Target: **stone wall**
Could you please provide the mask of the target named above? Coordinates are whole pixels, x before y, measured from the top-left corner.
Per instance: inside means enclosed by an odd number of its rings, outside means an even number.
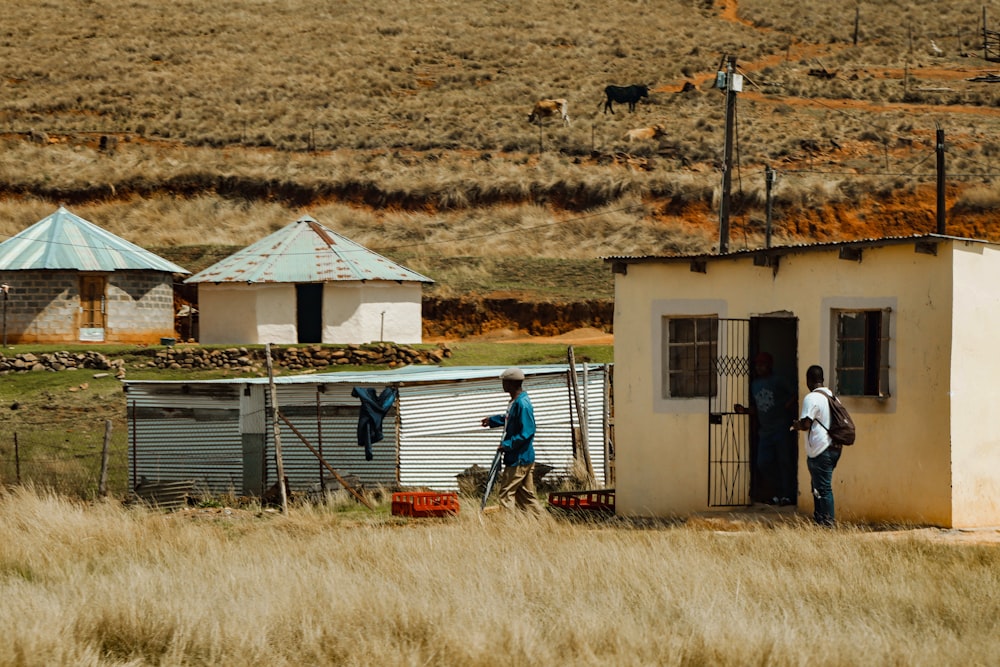
[[[451,349],[442,345],[432,349],[419,350],[412,347],[390,343],[378,343],[367,345],[351,345],[340,347],[308,346],[272,347],[272,363],[276,368],[295,371],[328,370],[332,367],[371,365],[394,367],[421,364],[438,364],[451,356]],[[146,366],[164,369],[221,370],[240,370],[249,374],[262,374],[266,372],[265,349],[238,347],[220,349],[208,349],[196,346],[183,345],[165,349],[138,349],[135,353],[150,356]],[[73,353],[64,351],[44,354],[21,353],[8,357],[0,353],[0,375],[16,372],[59,371],[75,369],[108,370],[120,378],[125,377],[125,362],[121,359],[111,359],[96,351]]]
[[[62,371],[66,370],[87,369],[113,371],[118,375],[123,375],[125,363],[122,359],[110,359],[99,352],[91,351],[78,353],[60,352],[38,354],[22,353],[8,357],[0,353],[0,376],[14,372]]]
[[[293,371],[314,370],[327,370],[331,367],[354,365],[372,365],[394,367],[417,364],[437,364],[451,356],[451,351],[446,345],[427,350],[419,350],[409,346],[390,343],[378,343],[367,345],[350,345],[339,347],[312,345],[308,346],[272,347],[272,364],[277,367]],[[266,354],[264,349],[240,347],[209,349],[192,346],[182,346],[158,351],[148,365],[166,369],[243,369],[251,374],[266,371]]]

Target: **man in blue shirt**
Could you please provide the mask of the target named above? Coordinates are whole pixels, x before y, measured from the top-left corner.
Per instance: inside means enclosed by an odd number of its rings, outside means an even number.
[[[504,391],[510,395],[510,401],[505,414],[495,415],[481,419],[482,426],[492,428],[504,427],[504,435],[498,450],[503,452],[504,470],[500,481],[499,504],[508,510],[516,506],[519,510],[542,513],[543,509],[536,496],[533,472],[535,463],[533,441],[536,430],[532,403],[522,386],[525,376],[521,369],[512,366],[500,374]]]

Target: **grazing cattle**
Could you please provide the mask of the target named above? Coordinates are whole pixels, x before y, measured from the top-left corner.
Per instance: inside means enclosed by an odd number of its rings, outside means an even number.
[[[630,143],[634,141],[649,140],[653,140],[666,135],[666,131],[663,125],[659,124],[650,127],[633,129],[626,132],[624,136],[625,140]]]
[[[571,122],[567,112],[568,104],[566,99],[544,99],[537,102],[528,118],[528,122],[540,124],[542,119],[557,116],[561,117],[564,124],[568,126]]]
[[[629,112],[634,112],[637,102],[642,98],[648,98],[648,85],[616,86],[610,85],[605,88],[604,114],[610,110],[613,115],[613,103],[628,104]]]

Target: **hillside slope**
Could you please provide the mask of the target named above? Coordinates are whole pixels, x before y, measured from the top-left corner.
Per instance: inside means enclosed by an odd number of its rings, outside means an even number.
[[[5,16],[6,40],[0,40],[0,145],[0,238],[17,233],[61,204],[132,242],[189,257],[193,271],[308,212],[326,225],[437,280],[427,293],[428,303],[447,303],[439,312],[462,312],[462,301],[561,303],[608,302],[611,282],[601,256],[707,252],[717,247],[726,96],[712,84],[729,54],[745,80],[735,106],[730,250],[763,245],[767,196],[765,168],[775,169],[772,221],[775,244],[934,232],[939,158],[945,166],[946,233],[999,241],[1000,198],[993,163],[1000,149],[1000,90],[982,28],[992,26],[994,9],[969,1],[868,2],[852,6],[794,0],[665,0],[661,2],[570,0],[501,6],[486,0],[366,3],[332,6],[319,0],[264,2],[189,0],[173,3],[53,0],[19,4]],[[607,84],[649,83],[650,93],[631,114],[623,104],[604,114],[602,91]],[[528,124],[527,111],[539,97],[567,98],[572,123]],[[667,130],[659,139],[628,142],[626,130],[659,124]],[[534,305],[507,322],[532,321]],[[938,129],[946,135],[943,151],[936,150]],[[511,269],[531,259],[530,272]]]

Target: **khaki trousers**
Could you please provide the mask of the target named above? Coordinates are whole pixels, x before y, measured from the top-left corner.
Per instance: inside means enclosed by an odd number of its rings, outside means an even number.
[[[544,511],[536,496],[533,474],[534,463],[522,466],[505,466],[501,479],[501,485],[499,491],[499,504],[506,509],[512,509],[516,506],[519,510],[540,513]]]

